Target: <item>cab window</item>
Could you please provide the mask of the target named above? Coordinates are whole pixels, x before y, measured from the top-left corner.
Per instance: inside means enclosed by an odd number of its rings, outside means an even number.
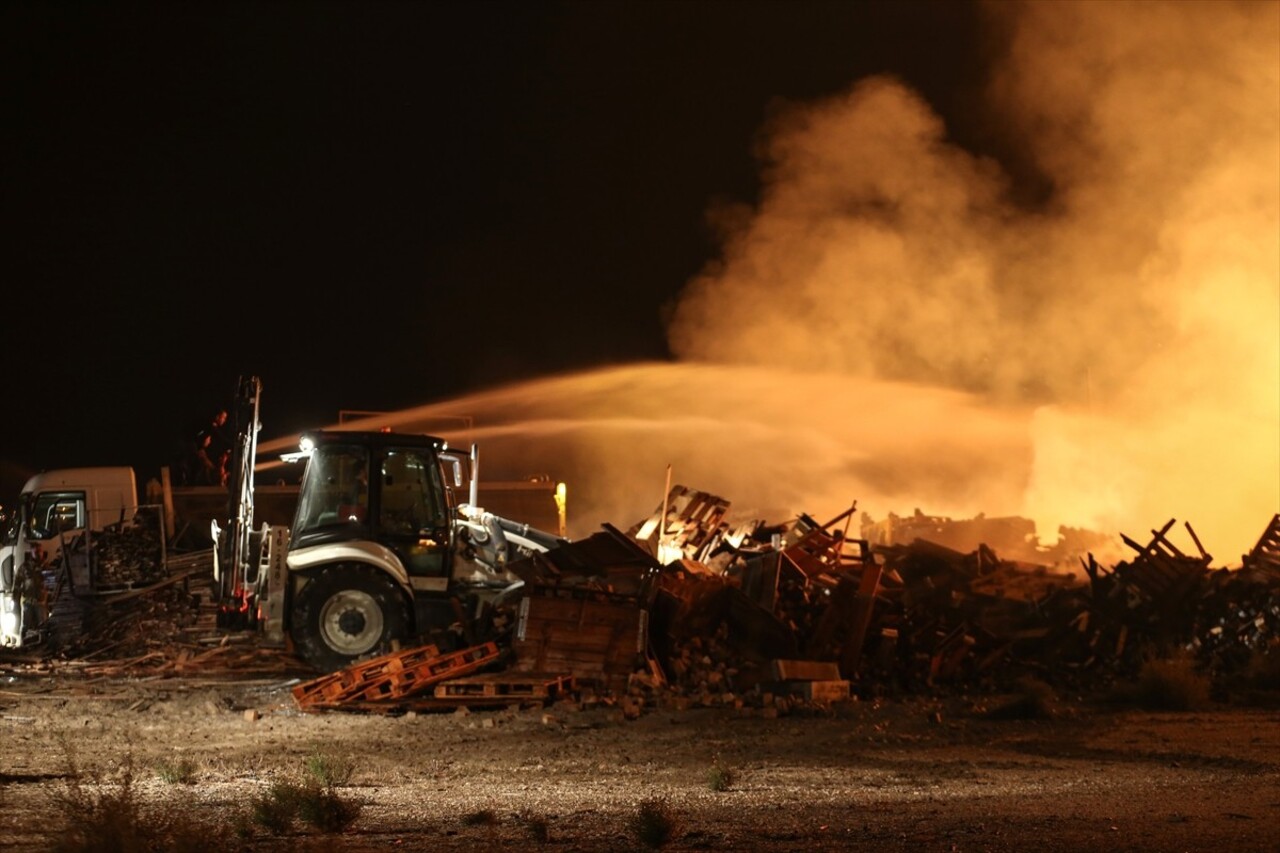
[[[294,528],[300,533],[322,527],[355,523],[364,525],[368,503],[368,453],[363,447],[342,445],[328,445],[317,449],[309,462],[300,493]]]
[[[30,536],[35,539],[54,538],[63,533],[85,527],[85,496],[83,492],[43,492],[27,498],[28,511],[26,515]]]
[[[445,524],[447,520],[447,509],[443,500],[443,485],[439,469],[433,456],[415,448],[401,449],[388,449],[383,461],[381,472],[381,527],[385,532],[413,534]]]

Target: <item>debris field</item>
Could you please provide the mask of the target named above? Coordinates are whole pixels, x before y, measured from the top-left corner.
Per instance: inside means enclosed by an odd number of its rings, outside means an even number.
[[[1214,568],[1188,523],[1198,554],[1185,554],[1169,541],[1172,519],[1143,542],[1122,536],[1133,557],[1109,566],[1089,554],[1079,557],[1080,571],[1002,557],[986,543],[967,553],[925,538],[885,543],[884,527],[863,523],[868,539],[848,535],[857,505],[823,524],[804,514],[782,525],[724,523],[730,504],[717,496],[676,485],[654,515],[624,530],[605,523],[599,532],[509,566],[524,582],[517,595],[487,614],[485,637],[460,624],[454,649],[430,645],[399,649],[319,677],[286,652],[256,647],[251,636],[217,630],[209,571],[197,554],[164,579],[143,578],[126,591],[86,600],[60,615],[47,647],[19,656],[27,671],[160,678],[218,669],[245,674],[288,671],[301,676],[292,694],[300,709],[390,712],[442,708],[526,705],[570,698],[585,706],[605,703],[634,718],[646,710],[717,706],[760,709],[767,717],[799,705],[826,705],[841,700],[947,691],[1001,691],[1030,678],[1067,690],[1088,691],[1135,677],[1147,661],[1181,655],[1209,674],[1220,697],[1254,688],[1248,676],[1280,643],[1280,513],[1272,518],[1239,568]],[[147,537],[122,531],[101,541],[119,578],[129,577],[130,550],[157,547]]]

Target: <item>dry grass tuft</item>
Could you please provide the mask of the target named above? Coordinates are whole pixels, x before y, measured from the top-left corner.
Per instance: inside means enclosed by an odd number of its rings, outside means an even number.
[[[151,850],[202,853],[228,850],[234,836],[226,825],[198,819],[198,810],[190,797],[148,803],[142,799],[136,787],[132,756],[127,756],[115,779],[80,772],[68,751],[65,789],[56,795],[55,804],[63,825],[60,837],[52,849],[61,853],[132,853]]]
[[[1005,702],[990,709],[985,715],[986,719],[1001,720],[1049,720],[1055,716],[1054,705],[1056,698],[1053,688],[1045,682],[1032,678],[1025,678],[1018,681],[1015,694]]]
[[[190,760],[185,758],[174,762],[161,762],[155,767],[157,776],[167,784],[179,784],[186,785],[193,784],[195,780],[195,764]]]
[[[520,816],[525,826],[530,839],[540,844],[547,844],[550,839],[550,827],[548,819],[540,815],[526,812]]]
[[[462,824],[470,826],[492,826],[498,824],[498,818],[496,813],[490,809],[481,809],[467,814],[462,817]]]
[[[656,848],[665,845],[674,835],[676,828],[676,819],[668,802],[663,798],[650,798],[641,803],[637,811],[630,819],[629,826],[633,834],[640,842],[649,847]]]
[[[1149,661],[1143,665],[1134,684],[1117,687],[1114,696],[1116,700],[1135,705],[1145,710],[1164,711],[1184,711],[1202,708],[1210,703],[1211,679],[1199,670],[1194,659],[1188,655],[1179,655],[1171,658]]]
[[[717,792],[729,791],[734,781],[736,775],[732,769],[722,763],[717,758],[707,772],[707,783],[710,790]]]
[[[317,748],[308,755],[306,762],[306,769],[309,776],[322,786],[330,788],[345,785],[349,782],[353,774],[355,766],[354,760],[348,756],[343,756]]]

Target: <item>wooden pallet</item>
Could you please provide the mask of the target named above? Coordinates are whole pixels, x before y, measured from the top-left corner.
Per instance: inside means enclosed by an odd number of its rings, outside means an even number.
[[[312,702],[302,708],[306,713],[330,710],[395,715],[410,712],[436,712],[454,710],[460,707],[481,708],[495,708],[515,706],[542,705],[561,697],[574,688],[572,675],[540,675],[493,673],[451,680],[437,683],[433,694],[374,700],[356,699],[334,702],[320,700]]]
[[[1280,512],[1273,518],[1255,546],[1243,560],[1245,568],[1280,570]]]
[[[573,676],[569,674],[555,674],[502,672],[448,680],[438,683],[434,689],[434,699],[452,700],[462,704],[475,700],[545,701],[557,698],[573,687]]]
[[[341,705],[350,702],[364,702],[400,699],[421,693],[440,681],[469,674],[498,659],[499,651],[495,643],[490,642],[447,654],[440,654],[436,646],[426,646],[393,653],[355,664],[341,671],[295,686],[292,691],[295,701],[300,707]]]
[[[1201,556],[1196,558],[1184,554],[1165,537],[1174,523],[1172,519],[1158,531],[1152,530],[1153,539],[1145,548],[1122,533],[1121,540],[1140,553],[1132,563],[1118,566],[1116,572],[1126,583],[1141,590],[1150,598],[1171,607],[1176,607],[1205,575],[1212,558],[1200,548]],[[1198,548],[1201,544],[1190,526],[1185,526]]]
[[[426,645],[354,663],[343,669],[295,686],[291,691],[298,702],[336,702],[392,673],[439,656],[439,648],[434,645]]]
[[[391,674],[387,678],[375,682],[354,693],[350,698],[367,701],[390,700],[404,698],[423,693],[440,681],[474,672],[483,666],[497,660],[499,652],[495,643],[488,643],[427,660],[419,664]]]

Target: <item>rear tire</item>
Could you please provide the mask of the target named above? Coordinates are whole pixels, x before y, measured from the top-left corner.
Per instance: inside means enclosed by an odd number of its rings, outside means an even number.
[[[321,568],[298,594],[292,612],[292,634],[296,653],[310,665],[321,671],[330,672],[346,667],[358,659],[387,650],[393,640],[403,640],[407,633],[409,618],[406,598],[390,579],[371,569],[339,564]]]

